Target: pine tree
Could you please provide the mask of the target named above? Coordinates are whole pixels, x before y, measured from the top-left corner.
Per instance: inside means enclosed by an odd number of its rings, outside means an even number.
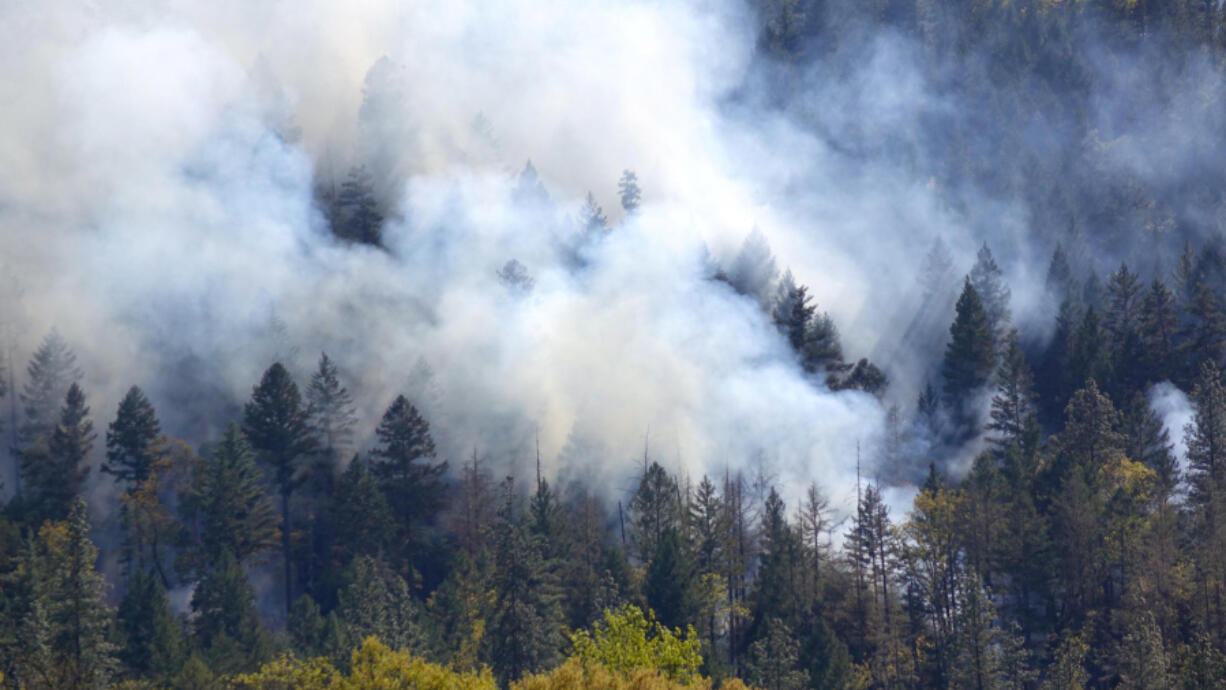
[[[657,550],[658,543],[666,531],[679,529],[681,516],[680,491],[675,481],[659,463],[653,461],[646,467],[637,489],[630,502],[631,534],[640,562],[645,563],[649,562]]]
[[[373,474],[369,472],[363,459],[355,455],[341,477],[337,490],[333,497],[333,506],[331,513],[335,529],[335,547],[343,563],[358,555],[381,557],[392,536],[393,528],[391,509]]]
[[[82,372],[77,368],[75,355],[57,332],[53,330],[44,339],[27,367],[27,379],[20,394],[24,416],[18,435],[21,442],[26,445],[35,444],[39,438],[49,438],[55,427],[60,403],[65,397],[69,387],[82,378]]]
[[[351,168],[343,184],[331,210],[331,223],[334,234],[341,239],[374,246],[382,246],[382,226],[384,218],[374,193],[374,180],[364,165]]]
[[[309,424],[316,437],[316,445],[329,477],[333,468],[349,455],[353,447],[353,429],[357,421],[353,400],[347,389],[341,385],[336,365],[324,352],[320,358],[317,371],[313,375],[305,393]]]
[[[326,652],[325,641],[327,633],[327,620],[323,615],[319,606],[309,594],[302,594],[295,601],[286,623],[286,628],[290,641],[290,646],[296,655],[305,658],[324,656]]]
[[[488,636],[489,641],[488,660],[500,682],[506,684],[528,673],[550,667],[557,661],[563,641],[560,632],[561,613],[558,607],[556,587],[547,569],[538,545],[525,528],[521,509],[516,505],[512,483],[509,479],[503,484],[504,500],[500,510],[495,547],[495,598]]]
[[[697,606],[694,584],[695,574],[686,547],[676,529],[670,527],[665,530],[656,544],[656,548],[648,565],[643,587],[646,603],[666,627],[682,629],[691,624],[695,617]]]
[[[746,677],[757,687],[767,690],[802,690],[810,686],[810,679],[808,671],[802,667],[799,642],[793,637],[791,628],[780,619],[771,619],[766,622],[763,635],[750,646]]]
[[[794,284],[789,270],[780,282],[772,312],[773,321],[778,329],[787,339],[793,350],[799,355],[804,353],[808,337],[810,325],[817,308],[812,303],[806,286]]]
[[[950,327],[951,339],[946,349],[942,369],[945,382],[944,392],[946,401],[964,423],[969,412],[962,405],[967,396],[985,385],[991,376],[995,361],[994,340],[989,320],[977,293],[968,279],[956,306],[956,316]]]
[[[996,263],[986,243],[978,250],[977,260],[969,276],[970,283],[981,302],[987,318],[988,330],[992,333],[995,343],[1000,343],[1008,331],[1010,320],[1010,290],[1003,280],[1002,272]]]
[[[1103,331],[1097,310],[1091,307],[1086,310],[1080,323],[1073,333],[1069,341],[1069,353],[1065,375],[1068,389],[1074,390],[1090,379],[1102,382],[1110,389],[1110,384],[1114,379],[1109,352],[1106,346],[1107,339]]]
[[[1068,261],[1067,255],[1062,245],[1058,244],[1053,252],[1046,276],[1045,285],[1050,298],[1057,303],[1065,301],[1072,297],[1072,288],[1073,284],[1072,271]]]
[[[1142,609],[1136,614],[1137,619],[1126,634],[1118,651],[1120,683],[1116,686],[1122,690],[1147,690],[1151,688],[1164,688],[1171,687],[1171,679],[1169,675],[1169,662],[1164,647],[1161,633],[1151,612]]]
[[[403,395],[399,395],[388,408],[376,430],[378,444],[372,452],[372,471],[387,497],[389,505],[396,506],[395,515],[399,522],[398,539],[402,547],[407,547],[416,539],[415,533],[427,517],[433,515],[441,503],[443,487],[441,479],[447,468],[447,462],[435,462],[435,448],[428,423],[417,410]]]
[[[351,646],[357,646],[365,638],[372,635],[393,649],[406,649],[420,653],[423,649],[423,637],[418,625],[419,611],[407,582],[384,563],[367,556],[357,556],[346,569],[345,585],[338,594],[338,615]]]
[[[66,522],[47,522],[40,528],[29,566],[31,584],[29,610],[23,626],[24,652],[18,662],[18,682],[22,687],[80,689],[106,687],[116,667],[114,646],[110,640],[114,612],[105,603],[105,583],[101,575],[95,571],[98,549],[88,538],[89,524],[85,502],[78,498],[72,505]]]
[[[776,619],[790,626],[798,626],[808,607],[803,598],[806,588],[802,570],[804,562],[800,537],[786,519],[785,504],[772,486],[764,504],[762,522],[762,545],[755,594],[754,619],[750,627],[748,640],[758,640],[765,634],[768,620]]]
[[[124,481],[134,484],[147,480],[155,457],[152,452],[154,442],[160,434],[160,427],[154,408],[139,387],[132,386],[120,402],[115,420],[108,427],[106,435],[107,459],[101,466],[101,471],[114,476],[117,481]]]
[[[992,400],[988,430],[995,433],[990,442],[1001,452],[1022,442],[1036,423],[1035,396],[1033,390],[1033,377],[1018,340],[1017,330],[1012,330],[1006,338],[997,378],[996,393]]]
[[[223,548],[209,572],[202,578],[193,591],[190,604],[195,615],[194,631],[202,646],[207,648],[224,638],[243,644],[253,643],[259,629],[259,617],[254,605],[255,596],[242,567],[232,552]]]
[[[118,630],[123,643],[118,657],[133,675],[168,679],[176,674],[187,657],[180,623],[171,612],[169,601],[160,580],[153,575],[138,571],[130,578],[118,611]]]
[[[1169,379],[1172,374],[1173,355],[1178,325],[1174,294],[1160,280],[1155,279],[1141,300],[1140,315],[1140,355],[1141,365],[1144,371],[1143,381],[1147,383],[1157,382]]]
[[[608,232],[608,221],[602,209],[597,203],[590,190],[585,198],[584,206],[581,212],[580,225],[581,230],[587,237],[598,237]]]
[[[639,187],[636,174],[630,170],[624,170],[618,184],[619,195],[621,204],[627,215],[631,215],[636,211],[640,204],[641,198],[641,190]]]
[[[316,445],[298,389],[285,368],[278,362],[269,367],[258,385],[254,387],[251,401],[244,406],[243,430],[252,448],[258,452],[261,460],[271,468],[274,482],[280,495],[282,550],[284,570],[284,605],[288,614],[293,601],[290,497],[301,480],[299,476],[299,462],[302,457],[314,452]]]
[[[1192,511],[1194,552],[1198,566],[1200,587],[1198,607],[1204,615],[1206,627],[1216,631],[1216,638],[1220,640],[1226,618],[1226,570],[1222,563],[1221,554],[1226,552],[1226,443],[1226,392],[1221,373],[1211,360],[1201,364],[1200,374],[1191,396],[1196,409],[1193,422],[1185,427],[1189,489],[1187,501]]]
[[[741,247],[729,268],[727,277],[728,281],[738,293],[753,297],[766,306],[771,297],[769,292],[776,279],[778,272],[775,259],[766,238],[756,227],[744,240]]]
[[[1226,347],[1226,316],[1219,301],[1210,286],[1204,282],[1199,282],[1196,286],[1192,301],[1186,308],[1188,316],[1183,333],[1184,341],[1182,347],[1186,371],[1195,372],[1201,362],[1210,361],[1220,365],[1223,361],[1223,354]]]
[[[1130,272],[1125,264],[1121,264],[1120,269],[1110,275],[1108,283],[1108,302],[1103,326],[1108,336],[1111,355],[1111,367],[1116,376],[1117,386],[1116,394],[1122,394],[1138,390],[1145,382],[1142,361],[1140,294],[1140,284],[1136,274]]]
[[[74,502],[81,493],[90,469],[88,456],[96,437],[82,390],[74,382],[68,389],[59,417],[59,422],[51,433],[44,455],[40,443],[22,453],[22,474],[25,479],[27,495],[27,519],[35,526],[46,520],[62,520],[67,518]]]
[[[276,514],[263,489],[263,479],[244,435],[236,424],[231,424],[213,454],[197,471],[185,508],[188,512],[188,523],[198,525],[198,546],[195,566],[198,570],[219,561],[223,553],[228,553],[240,563],[275,546],[277,526]]]
[[[515,187],[512,192],[514,200],[518,203],[528,205],[543,205],[549,202],[549,195],[542,182],[532,162],[528,160],[517,178]]]

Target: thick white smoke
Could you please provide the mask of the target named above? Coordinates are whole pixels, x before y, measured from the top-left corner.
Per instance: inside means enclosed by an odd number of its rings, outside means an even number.
[[[897,318],[899,298],[915,291],[914,270],[933,238],[942,233],[962,258],[976,249],[931,188],[896,171],[847,167],[821,142],[746,97],[728,103],[753,58],[756,24],[736,2],[625,1],[408,3],[368,2],[75,3],[17,1],[0,12],[0,240],[5,272],[0,310],[19,366],[49,327],[58,327],[80,356],[97,425],[106,424],[127,385],[149,390],[168,430],[199,441],[216,432],[274,357],[284,359],[303,384],[321,349],[336,359],[361,406],[365,434],[394,394],[404,391],[427,412],[445,457],[457,463],[475,450],[511,469],[528,467],[538,433],[548,472],[561,477],[586,476],[623,489],[648,436],[652,455],[691,477],[764,462],[793,498],[812,479],[846,502],[854,475],[857,442],[870,475],[884,412],[876,399],[858,392],[831,393],[802,373],[758,304],[710,277],[755,226],[840,325],[849,357],[865,356]],[[358,161],[379,171],[394,212],[384,230],[387,252],[336,243],[315,203],[315,185],[329,183]],[[826,90],[850,122],[898,126],[927,95],[888,44],[854,82]],[[615,222],[606,240],[581,245],[572,259],[581,199],[590,189]],[[516,199],[515,175],[531,158],[553,197],[546,205]],[[638,214],[622,218],[614,185],[624,167],[637,171],[645,196]],[[496,272],[512,257],[526,266],[536,284],[526,295],[505,289]],[[922,373],[895,370],[908,405]]]

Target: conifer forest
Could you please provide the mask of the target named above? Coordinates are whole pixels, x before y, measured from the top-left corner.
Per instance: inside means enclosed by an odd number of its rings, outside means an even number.
[[[17,689],[822,690],[1226,689],[1226,6],[1218,0],[237,0],[111,1],[0,1],[0,687]]]

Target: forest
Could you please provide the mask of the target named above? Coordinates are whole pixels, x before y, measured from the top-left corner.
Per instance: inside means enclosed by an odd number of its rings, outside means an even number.
[[[732,0],[714,3],[603,3],[550,10],[519,1],[514,18],[480,2],[457,18],[437,7],[439,32],[386,23],[444,54],[427,68],[479,92],[491,73],[530,88],[500,40],[563,41],[579,69],[606,74],[604,32],[642,31],[614,55],[635,79],[608,98],[648,103],[607,121],[654,132],[634,169],[607,166],[597,133],[572,142],[574,124],[610,102],[553,61],[563,98],[484,111],[458,129],[436,124],[417,109],[453,111],[411,63],[423,46],[367,62],[346,156],[328,150],[307,89],[294,100],[271,73],[292,73],[276,51],[236,70],[206,47],[229,18],[178,15],[199,31],[94,27],[105,19],[61,7],[0,11],[1,65],[38,64],[63,41],[54,96],[33,88],[29,108],[0,109],[0,209],[0,478],[0,686],[16,688],[829,689],[1208,689],[1226,686],[1226,5],[1207,0]],[[150,98],[115,106],[113,74],[149,76]],[[540,140],[539,114],[575,112]],[[688,146],[709,136],[731,142],[718,155]],[[272,9],[251,30],[293,22]],[[683,184],[661,179],[668,170],[695,174]]]

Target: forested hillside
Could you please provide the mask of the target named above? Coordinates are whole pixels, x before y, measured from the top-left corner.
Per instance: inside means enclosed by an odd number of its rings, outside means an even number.
[[[0,64],[14,68],[0,106],[0,458],[0,686],[19,688],[743,688],[1206,689],[1226,686],[1226,7],[1212,0],[799,0],[549,3],[473,1],[446,6],[286,7],[80,9],[68,3],[0,8]]]

